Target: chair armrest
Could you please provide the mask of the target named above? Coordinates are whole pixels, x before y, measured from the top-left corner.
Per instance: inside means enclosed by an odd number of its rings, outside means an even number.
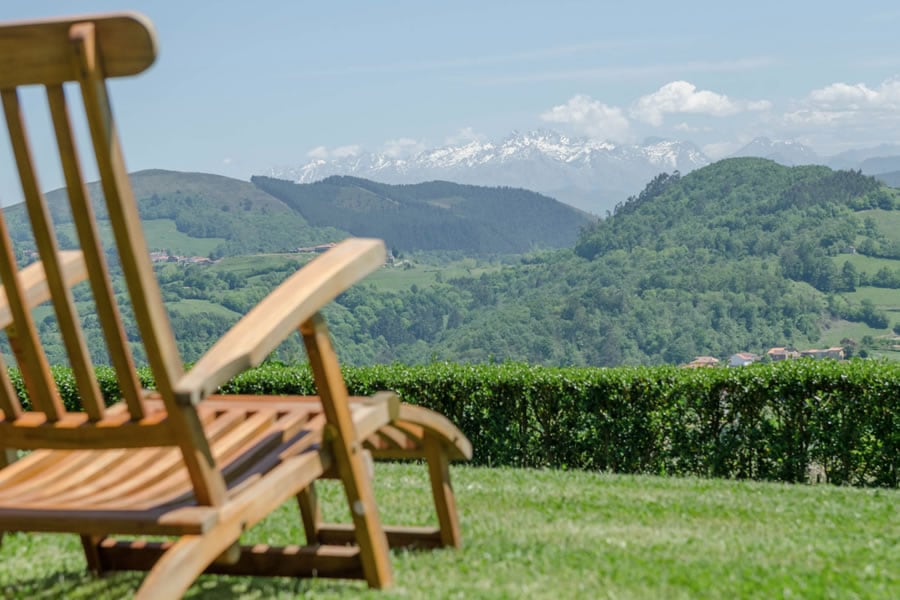
[[[18,273],[19,286],[22,290],[27,308],[33,308],[50,299],[51,295],[45,272],[41,260],[27,266]],[[86,279],[88,275],[82,252],[77,250],[68,250],[58,252],[60,266],[65,284],[70,287]],[[0,328],[5,328],[14,322],[5,289],[0,285]]]
[[[383,241],[374,239],[352,238],[342,242],[306,265],[282,283],[224,334],[175,385],[175,399],[182,404],[197,403],[235,375],[247,369],[258,365],[291,333],[328,303],[365,276],[383,265],[386,255]]]

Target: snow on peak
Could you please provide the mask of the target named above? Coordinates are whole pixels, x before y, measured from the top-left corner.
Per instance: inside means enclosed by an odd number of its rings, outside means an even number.
[[[652,138],[639,145],[616,144],[609,141],[568,136],[551,130],[540,129],[526,132],[515,131],[502,139],[491,141],[477,139],[426,149],[402,158],[382,152],[361,152],[351,156],[330,154],[330,158],[314,157],[302,166],[270,168],[268,175],[301,183],[311,183],[332,175],[351,175],[391,183],[413,183],[438,179],[478,185],[522,187],[547,194],[586,210],[599,213],[630,195],[638,193],[650,179],[661,172],[679,170],[684,173],[709,163],[709,159],[691,143]]]

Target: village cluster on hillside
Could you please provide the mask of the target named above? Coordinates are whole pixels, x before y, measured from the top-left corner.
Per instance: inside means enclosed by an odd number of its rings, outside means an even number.
[[[153,251],[149,252],[152,263],[171,262],[182,264],[212,264],[218,262],[207,257],[199,256],[185,256],[170,254],[166,251]]]
[[[774,347],[768,350],[764,356],[746,352],[735,353],[729,358],[728,367],[746,366],[766,359],[772,362],[802,358],[824,359],[828,358],[842,361],[845,357],[844,347],[837,346],[824,349],[811,349],[800,351],[788,349],[784,347]],[[693,368],[714,367],[720,365],[720,360],[711,356],[699,356],[682,367]]]

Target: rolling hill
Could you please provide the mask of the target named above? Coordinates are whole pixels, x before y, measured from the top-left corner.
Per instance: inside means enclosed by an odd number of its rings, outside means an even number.
[[[254,184],[292,207],[313,225],[341,227],[358,236],[383,238],[392,247],[403,251],[418,250],[463,250],[470,254],[519,253],[538,248],[558,248],[571,246],[576,240],[579,230],[593,221],[588,215],[548,197],[518,188],[490,188],[439,181],[410,185],[388,185],[354,177],[334,176],[312,184],[297,184],[289,181],[257,176],[251,179]]]
[[[271,252],[293,252],[296,248],[336,241],[352,235],[381,237],[396,251],[447,250],[469,255],[524,252],[536,248],[555,248],[572,246],[581,228],[593,222],[590,216],[545,196],[521,189],[466,186],[443,182],[406,186],[391,186],[357,178],[336,177],[314,184],[302,185],[266,178],[254,178],[252,183],[211,174],[151,170],[132,173],[131,181],[151,250],[167,250],[173,254],[221,257]],[[72,246],[75,238],[65,188],[47,193],[48,204],[63,247]],[[23,243],[28,237],[23,204],[3,209],[12,230],[20,231]],[[105,235],[109,235],[102,223],[105,212],[101,187],[97,182],[87,185]]]
[[[725,358],[738,351],[762,353],[771,346],[817,347],[841,344],[854,351],[886,356],[896,343],[892,331],[900,326],[900,193],[858,173],[813,166],[788,168],[764,159],[740,158],[722,161],[683,176],[663,174],[653,179],[640,194],[619,205],[610,217],[584,228],[570,247],[503,256],[502,262],[483,257],[428,267],[408,263],[383,270],[376,277],[342,295],[326,310],[342,359],[350,363],[517,360],[555,365],[602,365],[684,363],[700,353]],[[312,236],[335,230],[321,229],[334,214],[351,215],[340,224],[349,229],[365,224],[384,226],[388,214],[412,228],[447,218],[448,229],[473,232],[467,247],[483,253],[486,247],[474,243],[498,210],[522,195],[516,190],[475,190],[496,197],[464,196],[467,187],[437,182],[423,192],[414,186],[384,186],[363,180],[340,178],[305,187],[285,182],[265,183],[301,193],[284,201],[244,181],[228,202],[217,207],[206,193],[212,187],[188,188],[193,179],[153,172],[135,177],[158,178],[153,187],[137,187],[150,234],[238,250],[241,243],[230,234],[248,213],[264,224],[267,219],[291,219]],[[185,360],[194,360],[228,326],[308,257],[289,254],[278,256],[227,256],[215,266],[161,265],[157,272]],[[510,215],[503,235],[537,235],[522,215]],[[189,216],[196,207],[214,221],[196,237]],[[43,335],[55,331],[51,311],[42,307],[35,311]],[[278,352],[283,360],[303,360],[296,339]],[[322,213],[295,211],[306,202],[318,207]],[[521,247],[533,247],[535,240],[526,236]],[[79,298],[79,308],[90,314],[90,306]],[[213,178],[206,185],[229,183]],[[403,212],[417,219],[402,221]]]

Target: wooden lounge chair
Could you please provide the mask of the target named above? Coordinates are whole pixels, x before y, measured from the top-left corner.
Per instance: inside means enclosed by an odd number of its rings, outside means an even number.
[[[0,470],[0,530],[69,532],[80,534],[89,567],[95,571],[150,570],[137,595],[166,598],[181,596],[201,572],[267,575],[361,577],[375,588],[391,585],[389,546],[458,546],[459,528],[446,462],[471,456],[470,443],[444,416],[404,403],[388,391],[369,398],[349,398],[320,308],[384,262],[384,247],[379,240],[347,239],[293,275],[236,324],[188,373],[183,368],[149,258],[110,107],[105,79],[139,73],[153,62],[156,49],[152,26],[139,14],[116,14],[0,25],[0,95],[40,261],[19,270],[9,232],[0,210],[0,327],[5,329],[30,400],[30,410],[23,410],[5,366],[0,362],[0,449],[32,451]],[[144,391],[139,383],[113,291],[93,209],[85,187],[64,87],[67,82],[80,92],[114,238],[135,319],[157,389]],[[35,170],[17,88],[34,84],[44,87],[81,250],[60,251]],[[383,527],[374,501],[368,457],[426,459],[440,526],[436,528]],[[301,330],[319,395],[314,397],[218,396],[217,387],[246,368],[259,364],[288,334]],[[100,392],[70,288],[87,279],[121,392],[121,400],[108,406]],[[80,398],[80,411],[63,406],[32,318],[31,308],[51,299]],[[293,496],[298,501],[307,544],[282,548],[239,545],[240,534]],[[321,523],[313,483],[324,476],[341,480],[352,517],[350,526]],[[171,542],[119,539],[134,536],[173,536]]]

